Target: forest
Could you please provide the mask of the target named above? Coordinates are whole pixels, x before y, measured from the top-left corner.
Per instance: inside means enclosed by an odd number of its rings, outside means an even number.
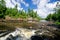
[[[8,8],[7,9],[6,4],[4,0],[1,0],[0,3],[0,19],[5,19],[6,15],[7,16],[14,18],[17,18],[15,19],[19,18],[26,19],[32,17],[30,18],[35,18],[39,20],[40,20],[40,16],[36,13],[38,12],[34,12],[33,9],[29,9],[28,7],[28,11],[22,10],[18,10],[17,7],[17,3],[16,6],[13,8]]]
[[[17,3],[16,6],[13,8],[8,8],[7,9],[6,4],[4,0],[1,0],[0,3],[0,19],[5,19],[7,15],[8,16],[12,18],[17,18],[15,19],[20,18],[25,19],[30,18],[30,17],[34,19],[35,18],[39,20],[42,18],[37,14],[37,13],[36,11],[35,13],[33,9],[29,9],[28,7],[28,11],[22,10],[18,10],[17,7]],[[50,13],[45,19],[49,21],[53,21],[57,24],[60,24],[60,6],[58,1],[55,9],[54,7],[54,11],[56,11],[54,13]]]
[[[46,20],[50,21],[54,21],[55,23],[60,25],[60,6],[58,1],[55,9],[54,7],[54,11],[56,11],[54,13],[50,13],[46,18]]]

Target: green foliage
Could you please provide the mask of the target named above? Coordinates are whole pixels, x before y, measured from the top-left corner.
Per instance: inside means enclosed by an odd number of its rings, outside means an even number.
[[[37,12],[35,12],[32,10],[28,9],[28,15],[31,17],[36,18],[37,16]]]
[[[5,14],[6,10],[5,2],[6,1],[2,0],[0,2],[0,18],[5,18]]]
[[[60,9],[57,9],[57,11],[55,13],[51,14],[48,15],[46,19],[47,20],[53,19],[51,20],[55,21],[59,21],[60,23]]]
[[[21,12],[20,10],[20,14],[21,16],[19,17],[23,18],[27,18],[27,13],[26,12],[22,10]]]
[[[49,20],[49,22],[52,18],[52,14],[49,14],[46,19],[47,20]]]
[[[60,25],[60,22],[56,21],[55,24]]]
[[[55,13],[53,14],[52,15],[52,20],[57,21],[57,14]]]
[[[6,15],[7,17],[7,15],[13,18],[21,18],[25,19],[30,17],[34,18],[38,18],[36,19],[40,20],[40,18],[38,14],[36,14],[38,13],[33,11],[33,10],[28,9],[28,12],[27,12],[23,10],[19,10],[18,12],[17,7],[17,3],[15,7],[16,8],[6,8],[5,2],[6,1],[2,0],[0,2],[0,18],[5,18]]]
[[[57,8],[56,6],[55,11],[53,14],[49,14],[46,19],[46,20],[50,20],[51,19],[56,22],[56,24],[60,24],[60,8],[58,6]],[[59,22],[57,22],[57,21],[58,21]]]
[[[41,20],[40,16],[35,17],[39,20]]]
[[[40,16],[36,13],[38,12],[34,12],[33,10],[28,9],[28,16],[34,18],[38,19],[39,20],[40,20]]]

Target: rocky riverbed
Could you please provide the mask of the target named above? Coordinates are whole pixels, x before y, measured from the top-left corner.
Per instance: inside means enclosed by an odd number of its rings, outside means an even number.
[[[11,31],[9,31],[10,29],[6,31],[0,31],[0,40],[60,40],[60,29],[59,28],[57,28],[57,26],[54,25],[52,22],[47,22],[48,21],[40,22],[36,24],[34,26],[28,26],[26,25],[26,26],[24,25],[24,27],[17,27],[15,28],[16,29],[11,32]],[[25,23],[24,23],[25,24]],[[27,26],[27,27],[26,27]]]
[[[25,40],[30,39],[32,35],[35,35],[34,31],[35,33],[35,30],[30,30],[22,28],[17,28],[15,31],[8,34],[2,37],[0,37],[0,40],[10,40],[8,39],[13,40],[15,39],[16,40]],[[3,33],[2,35],[4,35]]]
[[[32,29],[20,28],[15,28],[17,29],[13,32],[9,33],[6,35],[2,37],[0,37],[0,40],[53,40],[57,40],[58,38],[57,34],[60,35],[57,33],[54,33],[48,30],[44,29],[35,29],[37,30]],[[56,32],[57,29],[56,28],[54,32]],[[57,30],[57,32],[58,32],[58,31]],[[57,39],[55,39],[55,38],[56,38]],[[59,36],[59,37],[60,37],[60,36]]]

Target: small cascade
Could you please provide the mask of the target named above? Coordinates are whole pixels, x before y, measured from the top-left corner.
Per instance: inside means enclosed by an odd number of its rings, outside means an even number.
[[[44,30],[44,29],[41,30],[41,29],[33,30],[34,29],[16,28],[16,30],[14,32],[12,32],[6,35],[6,36],[0,37],[0,40],[54,40],[51,37],[54,37],[54,34],[53,34],[47,30]],[[50,37],[50,36],[52,36]]]
[[[32,30],[34,31],[22,28],[16,28],[16,30],[15,31],[10,33],[7,35],[0,38],[0,40],[26,40],[30,39],[33,34],[34,36],[34,32],[36,31]]]
[[[20,28],[21,29],[18,28],[19,31],[20,29],[20,37],[16,39],[19,40],[19,39],[26,40],[30,40],[31,36],[36,34],[34,33],[35,31],[36,30],[32,30]]]

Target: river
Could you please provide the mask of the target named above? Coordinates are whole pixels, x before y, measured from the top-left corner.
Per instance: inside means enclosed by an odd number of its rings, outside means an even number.
[[[26,40],[30,39],[31,36],[34,35],[34,31],[36,30],[31,30],[23,28],[16,28],[16,30],[15,31],[10,33],[5,36],[0,38],[0,40]]]
[[[56,36],[54,33],[51,32],[56,30],[57,28],[43,27],[39,29],[16,28],[16,30],[2,37],[0,37],[0,40],[55,40],[55,39],[51,39],[54,38],[54,36]],[[42,21],[42,26],[44,26],[46,23],[48,24],[47,22],[49,21],[42,20],[40,21],[40,25]],[[2,33],[1,35],[3,35]],[[44,23],[44,25],[43,24]],[[52,29],[50,30],[50,29]],[[51,30],[53,30],[51,31]],[[40,27],[41,27],[41,26]]]
[[[37,29],[39,30],[37,34],[34,32],[37,32],[37,30],[31,30],[23,28],[17,28],[14,32],[10,33],[9,34],[5,36],[0,38],[0,40],[51,40],[48,38],[44,38],[41,36],[39,35],[41,35],[46,31],[42,30]]]

